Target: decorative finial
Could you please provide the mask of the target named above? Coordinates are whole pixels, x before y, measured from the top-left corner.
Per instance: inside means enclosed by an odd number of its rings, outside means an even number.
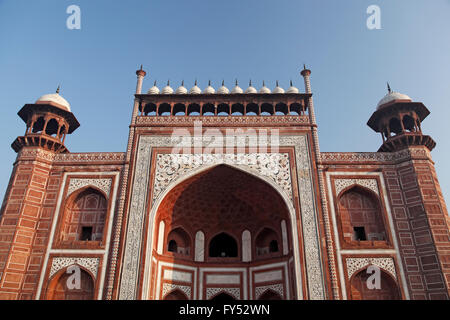
[[[290,85],[292,88],[293,84],[292,80],[290,80],[290,81]]]
[[[238,86],[238,79],[235,79],[235,85]]]
[[[155,79],[154,84],[155,88],[157,85],[157,81]]]
[[[306,70],[306,65],[304,64],[303,66],[303,70]]]
[[[60,85],[58,85],[56,92],[58,95],[60,92]]]
[[[252,80],[250,78],[249,83],[250,88],[252,85]]]
[[[141,71],[143,71],[143,65],[141,63],[140,70]]]
[[[276,82],[276,86],[279,87],[279,83],[277,79]]]
[[[393,93],[392,92],[389,82],[387,82],[388,93],[391,94],[389,93]]]
[[[184,80],[182,80],[181,86],[184,87]]]
[[[170,78],[167,82],[167,86],[170,86]]]
[[[224,80],[222,80],[222,86],[224,86]]]
[[[208,86],[211,86],[211,80],[208,81]]]
[[[263,80],[263,87],[265,87],[265,80]]]
[[[197,86],[197,79],[195,79],[195,86]]]

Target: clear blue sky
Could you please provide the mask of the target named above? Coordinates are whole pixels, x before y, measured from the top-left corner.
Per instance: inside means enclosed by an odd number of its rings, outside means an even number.
[[[263,79],[273,88],[277,79],[286,88],[290,79],[303,90],[302,79],[299,72],[304,62],[312,71],[312,82],[322,151],[377,151],[382,138],[365,125],[377,103],[386,94],[386,81],[390,82],[393,89],[411,96],[414,100],[423,102],[432,112],[422,125],[423,130],[438,142],[432,154],[446,199],[450,199],[450,136],[449,131],[450,105],[450,0],[421,1],[417,0],[279,1],[269,0],[111,1],[66,0],[48,1],[0,0],[0,151],[0,197],[4,194],[16,154],[9,146],[17,136],[23,134],[25,126],[16,113],[26,103],[32,103],[43,94],[54,92],[58,84],[62,84],[62,95],[69,101],[81,127],[65,143],[72,152],[125,151],[136,79],[135,70],[142,63],[149,74],[144,83],[145,90],[152,86],[154,78],[162,85],[170,78],[175,87],[184,79],[187,87],[191,87],[196,77],[203,89],[210,78],[216,89],[223,79],[230,88],[237,77],[242,87],[247,85],[249,78],[259,87]],[[66,25],[66,8],[72,4],[80,5],[82,15],[81,30],[67,30]],[[367,7],[373,4],[380,5],[382,30],[370,30],[366,27]]]

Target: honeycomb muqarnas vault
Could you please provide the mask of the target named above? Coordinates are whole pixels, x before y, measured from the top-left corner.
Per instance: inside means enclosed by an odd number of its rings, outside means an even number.
[[[26,131],[13,142],[12,147],[18,153],[1,210],[0,235],[0,299],[263,299],[448,299],[450,274],[449,253],[449,218],[430,153],[435,146],[434,140],[422,132],[422,121],[430,114],[425,105],[392,90],[379,102],[367,125],[382,136],[382,144],[377,152],[320,152],[310,81],[310,70],[301,70],[305,85],[304,94],[292,85],[286,91],[280,87],[242,90],[237,83],[231,91],[223,85],[216,90],[210,85],[202,91],[196,84],[190,91],[182,85],[174,91],[169,84],[160,90],[155,84],[146,94],[141,92],[146,71],[137,70],[138,79],[126,152],[94,153],[70,153],[65,138],[78,128],[79,124],[68,102],[58,93],[45,95],[32,104],[27,104],[17,113],[26,124]],[[244,147],[211,147],[211,138],[224,135],[228,139],[245,141]],[[68,288],[67,282],[73,268],[78,268],[80,287]],[[379,286],[374,289],[368,286],[369,269],[378,270]]]

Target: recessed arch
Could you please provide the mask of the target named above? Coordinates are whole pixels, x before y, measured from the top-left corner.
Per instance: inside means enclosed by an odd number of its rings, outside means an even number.
[[[372,272],[368,272],[368,266],[363,269],[354,273],[350,280],[350,299],[355,300],[397,300],[401,299],[401,295],[399,287],[397,283],[388,272],[382,269],[378,268],[379,272],[378,287],[376,281],[373,277],[374,276]]]
[[[186,181],[216,167],[223,166],[229,167],[250,175],[273,187],[274,191],[281,197],[283,202],[287,207],[289,213],[286,219],[289,223],[288,241],[292,241],[292,251],[290,251],[293,256],[293,267],[292,269],[295,274],[301,274],[302,267],[300,261],[299,243],[291,239],[298,237],[298,232],[296,223],[297,215],[292,203],[289,199],[284,190],[268,177],[260,174],[256,171],[244,165],[230,164],[225,165],[217,163],[215,164],[205,165],[192,170],[180,176],[176,179],[168,184],[162,192],[157,197],[153,203],[149,218],[148,237],[151,241],[147,242],[147,251],[149,255],[154,246],[152,234],[154,235],[156,226],[154,222],[158,209],[161,205],[164,198],[174,190],[177,186]],[[286,296],[288,299],[292,297],[290,290],[295,289],[294,298],[302,299],[303,293],[302,277],[295,277],[294,275],[293,280],[295,283],[292,288],[288,286]],[[150,263],[144,269],[144,281],[147,285],[143,286],[143,297],[148,297],[150,286],[150,277],[152,270]],[[205,248],[207,253],[208,248]],[[210,235],[206,237],[210,238]]]
[[[245,111],[244,105],[240,103],[236,103],[232,105],[231,114],[235,116],[243,116]]]
[[[170,104],[166,103],[161,103],[158,108],[158,115],[161,116],[170,116],[171,114],[171,108]]]
[[[279,293],[276,292],[271,289],[268,289],[257,299],[260,300],[268,301],[273,300],[282,300],[282,298]]]
[[[189,104],[187,114],[189,116],[195,116],[200,115],[201,108],[199,104],[193,103],[191,104]]]
[[[225,292],[221,292],[213,296],[210,300],[213,301],[222,303],[223,302],[231,302],[237,300],[233,296]]]
[[[191,252],[191,240],[189,234],[181,227],[177,227],[173,229],[168,233],[166,244],[167,242],[166,249],[167,251],[172,253],[181,255],[190,256]]]
[[[45,300],[94,300],[95,279],[91,273],[83,267],[77,264],[66,267],[59,271],[49,280],[45,296]],[[75,273],[71,270],[68,270],[75,267],[78,268],[80,278],[78,283],[73,281],[71,277]]]
[[[209,257],[220,258],[231,258],[238,257],[239,255],[238,243],[234,237],[229,234],[225,232],[222,232],[210,239],[208,247]]]
[[[338,221],[342,236],[344,241],[350,243],[354,241],[387,241],[387,234],[379,197],[373,191],[356,184],[345,188],[338,196]]]
[[[215,114],[215,105],[210,103],[207,103],[202,106],[202,115],[205,116],[214,116]]]
[[[288,107],[285,103],[278,103],[275,107],[276,116],[277,115],[288,115],[289,112]]]
[[[164,300],[189,300],[189,299],[184,292],[183,292],[179,289],[175,289],[165,295],[163,299]]]
[[[174,105],[172,114],[175,116],[185,116],[186,114],[186,106],[184,104],[178,103]]]
[[[246,105],[246,115],[249,116],[255,116],[259,115],[259,106],[257,104],[253,103],[250,103]]]
[[[229,116],[230,114],[230,106],[228,104],[222,103],[217,106],[217,115],[222,116]]]

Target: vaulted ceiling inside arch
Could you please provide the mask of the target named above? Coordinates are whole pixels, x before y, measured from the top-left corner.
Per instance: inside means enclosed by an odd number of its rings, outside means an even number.
[[[204,231],[207,236],[220,231],[228,232],[237,235],[246,229],[254,233],[259,231],[266,225],[278,230],[282,219],[289,221],[287,208],[282,198],[269,184],[258,178],[234,168],[224,165],[220,165],[197,175],[179,184],[164,198],[158,210],[158,221],[163,220],[169,228],[181,226],[192,234],[199,230]]]

